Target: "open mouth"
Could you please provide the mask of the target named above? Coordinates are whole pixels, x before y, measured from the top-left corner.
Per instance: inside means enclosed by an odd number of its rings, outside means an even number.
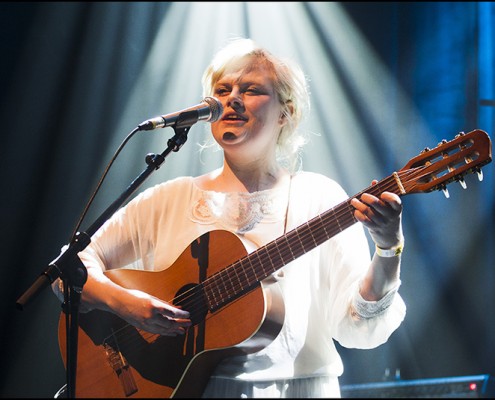
[[[244,117],[236,113],[228,113],[221,119],[224,121],[245,121],[248,120]]]

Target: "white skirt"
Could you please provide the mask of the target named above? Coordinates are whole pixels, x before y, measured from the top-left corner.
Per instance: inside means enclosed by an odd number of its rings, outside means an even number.
[[[241,380],[233,378],[225,378],[212,376],[203,394],[203,398],[341,398],[338,378],[334,377],[324,376],[297,378],[265,381],[253,381]]]

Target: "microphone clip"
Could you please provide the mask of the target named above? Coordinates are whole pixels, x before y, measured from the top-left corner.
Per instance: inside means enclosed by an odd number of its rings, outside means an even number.
[[[182,128],[189,127],[189,128],[197,122],[199,117],[199,114],[197,110],[192,110],[188,111],[184,111],[179,114],[172,124],[168,125],[166,119],[161,116],[156,117],[145,121],[138,125],[138,130],[153,130],[167,126],[171,126],[175,129],[178,128],[178,129]]]

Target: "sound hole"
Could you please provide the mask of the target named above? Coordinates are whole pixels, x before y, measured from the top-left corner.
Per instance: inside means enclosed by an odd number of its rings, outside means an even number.
[[[208,307],[203,288],[201,284],[188,284],[180,288],[176,295],[174,303],[175,306],[187,311],[190,313],[193,325],[196,325],[204,321],[208,312]]]

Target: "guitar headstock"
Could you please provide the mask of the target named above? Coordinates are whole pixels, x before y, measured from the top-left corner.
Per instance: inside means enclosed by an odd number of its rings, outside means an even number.
[[[405,193],[424,193],[442,189],[447,196],[446,185],[456,180],[465,187],[463,178],[466,174],[476,172],[482,181],[482,174],[481,167],[491,162],[491,141],[487,133],[481,130],[474,130],[466,134],[461,132],[453,140],[449,141],[444,140],[433,149],[426,148],[417,156],[411,159],[398,173]]]

